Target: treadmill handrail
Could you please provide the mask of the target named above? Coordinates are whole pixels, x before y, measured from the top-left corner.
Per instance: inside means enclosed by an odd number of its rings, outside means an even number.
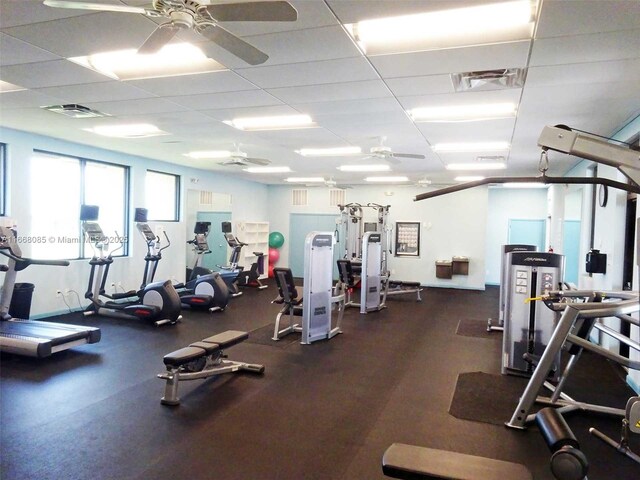
[[[0,249],[0,254],[1,254],[13,260],[17,263],[20,263],[24,265],[21,269],[25,268],[31,265],[38,265],[61,266],[69,266],[70,262],[66,260],[49,260],[35,259],[24,257],[19,257],[8,252],[4,249]]]

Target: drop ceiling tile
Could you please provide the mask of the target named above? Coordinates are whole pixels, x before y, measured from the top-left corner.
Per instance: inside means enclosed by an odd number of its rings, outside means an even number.
[[[521,89],[517,88],[512,89],[483,91],[474,91],[432,95],[424,95],[404,97],[397,98],[404,108],[409,109],[421,107],[430,107],[453,106],[472,104],[499,103],[509,103],[518,104],[521,93]]]
[[[364,99],[373,99],[391,97],[390,91],[381,80],[369,80],[363,81],[337,83],[330,83],[322,85],[310,85],[294,87],[278,88],[267,89],[267,91],[287,103],[291,104],[313,102],[321,102]]]
[[[218,125],[216,122],[212,122],[211,118],[199,112],[187,110],[183,111],[157,112],[147,113],[140,112],[133,114],[122,114],[118,116],[118,120],[134,122],[132,121],[148,122],[154,124],[160,128],[169,132],[173,133],[174,128],[177,127],[192,124],[199,124],[204,123]]]
[[[0,34],[0,65],[3,66],[53,60],[59,60],[60,57],[51,53],[5,34]]]
[[[253,45],[268,54],[269,58],[265,65],[273,65],[309,62],[361,56],[360,52],[354,43],[341,26],[332,26],[255,36],[245,39]]]
[[[502,141],[510,142],[513,134],[515,122],[515,118],[505,119],[472,122],[446,123],[416,122],[417,126],[432,145],[438,143],[467,142],[479,142]]]
[[[91,102],[86,106],[114,116],[133,115],[141,115],[184,111],[188,108],[160,98],[144,98],[142,99],[131,99],[123,101]]]
[[[561,37],[551,38],[536,39],[534,43],[530,62],[530,66],[550,65],[576,63],[604,61],[640,58],[640,29]]]
[[[85,15],[89,12],[85,10],[55,8],[44,6],[41,0],[2,0],[0,20],[0,29],[5,29],[11,27],[22,25],[32,24],[81,15]]]
[[[3,67],[0,73],[2,80],[18,85],[29,88],[36,88],[104,82],[108,77],[65,60],[52,61],[18,65],[14,65]]]
[[[50,87],[38,89],[38,92],[58,98],[64,103],[102,102],[128,100],[152,97],[153,95],[145,91],[123,82],[115,81],[105,81],[105,82],[86,84],[62,86]],[[107,77],[101,76],[104,80]]]
[[[314,120],[320,125],[333,131],[339,131],[346,124],[358,123],[363,126],[383,125],[392,124],[404,124],[410,127],[412,123],[407,114],[399,108],[392,111],[388,111],[370,112],[366,114],[355,113],[345,114],[339,114],[319,115],[314,117]]]
[[[616,82],[622,79],[635,79],[640,78],[640,59],[630,59],[604,62],[576,63],[564,65],[555,65],[534,67],[530,67],[527,74],[526,87],[537,87],[568,84],[584,84],[593,83]]]
[[[308,128],[302,129],[280,130],[253,132],[255,136],[266,140],[272,143],[284,147],[290,147],[292,150],[307,145],[331,145],[340,140],[338,136],[323,128]]]
[[[2,112],[10,109],[21,108],[38,108],[41,106],[52,105],[58,103],[60,99],[34,91],[25,90],[21,91],[0,93],[0,121],[9,115],[3,115]]]
[[[377,99],[349,100],[342,101],[320,102],[293,104],[292,107],[311,116],[334,115],[363,115],[373,113],[402,111],[402,108],[396,99],[392,98],[381,98]]]
[[[251,82],[262,88],[267,89],[282,87],[288,87],[360,81],[378,79],[377,74],[363,57],[355,57],[353,58],[294,64],[273,66],[254,67],[249,69],[240,69],[236,71]]]
[[[164,98],[181,105],[197,110],[213,110],[237,108],[265,106],[282,104],[282,102],[268,93],[262,90],[248,90],[239,92],[230,92],[195,95],[186,95]]]
[[[404,96],[427,95],[450,93],[454,93],[454,87],[450,75],[447,74],[443,75],[429,75],[386,79],[386,83],[396,97]]]
[[[67,57],[79,56],[108,51],[123,49],[137,49],[154,29],[156,24],[142,15],[138,14],[107,12],[102,13],[83,15],[47,22],[4,29],[5,33],[60,56]]]
[[[498,44],[421,52],[387,55],[383,55],[370,57],[371,62],[384,79],[391,78],[445,74],[473,71],[520,67],[526,66],[530,41],[520,41]]]
[[[536,33],[537,38],[543,38],[574,35],[631,29],[637,28],[640,23],[640,3],[636,0],[597,0],[585,1],[545,0],[543,6]]]
[[[206,110],[201,111],[210,117],[221,121],[230,120],[236,118],[269,116],[292,115],[296,115],[302,113],[288,105],[274,105],[270,106],[244,107],[239,108]],[[238,131],[238,130],[230,126],[233,130]]]
[[[192,95],[211,93],[216,93],[238,91],[255,89],[255,86],[235,73],[230,71],[219,71],[208,73],[169,77],[134,80],[128,81],[127,83],[159,96],[169,96]]]

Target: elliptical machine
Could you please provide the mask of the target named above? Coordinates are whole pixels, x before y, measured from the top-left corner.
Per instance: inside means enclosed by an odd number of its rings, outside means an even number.
[[[183,306],[187,306],[193,309],[206,309],[211,312],[224,310],[228,304],[229,293],[226,285],[218,273],[209,273],[197,275],[195,265],[190,277],[187,282],[174,285]],[[141,289],[153,282],[159,261],[162,259],[162,251],[172,245],[165,231],[163,232],[167,242],[167,246],[161,247],[161,240],[151,229],[147,222],[147,209],[137,208],[135,212],[136,226],[144,238],[147,246],[147,253],[145,257],[145,267]]]
[[[110,266],[113,262],[112,255],[124,245],[109,251],[109,238],[105,236],[97,221],[99,210],[99,206],[81,205],[81,218],[83,231],[87,242],[91,244],[94,254],[90,262],[91,268],[87,290],[84,296],[92,302],[85,310],[84,315],[91,315],[95,314],[124,319],[142,319],[154,322],[156,326],[167,324],[175,324],[183,318],[180,314],[181,305],[180,298],[170,280],[162,282],[149,283],[138,292],[134,290],[121,293],[107,294],[105,288]],[[105,297],[110,300],[105,301],[100,297]]]

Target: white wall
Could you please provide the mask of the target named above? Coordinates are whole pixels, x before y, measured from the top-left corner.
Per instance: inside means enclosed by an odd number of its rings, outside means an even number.
[[[500,285],[501,247],[508,243],[508,228],[510,219],[545,219],[547,215],[547,190],[540,188],[525,189],[521,188],[512,189],[508,188],[490,188],[488,192],[488,215],[486,231],[486,249],[485,253],[486,275],[486,283],[490,285]]]
[[[412,201],[414,197],[426,190],[403,186],[392,187],[370,186],[358,186],[347,190],[346,203],[376,203],[390,206],[389,225],[399,221],[421,222],[420,258],[390,256],[388,262],[393,278],[408,281],[417,281],[424,285],[431,286],[474,289],[483,290],[485,286],[485,231],[487,227],[487,188],[477,188],[417,202]],[[269,190],[270,226],[271,231],[280,231],[285,237],[285,243],[281,249],[279,266],[287,266],[289,259],[289,218],[291,213],[330,214],[339,217],[339,209],[329,205],[329,188],[308,188],[309,206],[292,206],[292,186],[271,186]],[[455,275],[451,280],[435,278],[435,260],[451,259],[452,256],[468,256],[470,260],[468,276]],[[393,191],[393,196],[386,196],[384,191]],[[375,213],[368,212],[375,219]]]
[[[197,179],[197,189],[229,194],[232,196],[232,221],[253,220],[266,221],[268,216],[267,189],[265,185],[231,177],[221,174],[114,152],[4,128],[0,128],[0,142],[7,143],[9,195],[7,215],[16,220],[21,235],[28,236],[30,225],[30,197],[29,163],[34,149],[130,166],[130,218],[133,219],[133,210],[145,204],[145,172],[150,169],[181,175],[181,222],[149,222],[154,232],[158,225],[163,225],[172,242],[172,247],[164,252],[163,259],[158,268],[157,279],[168,278],[183,280],[185,269],[185,255],[182,246],[190,236],[187,232],[192,232],[193,226],[186,223],[188,216],[185,210],[186,189],[194,185],[191,179]],[[68,268],[57,267],[32,266],[18,274],[18,281],[33,283],[37,286],[32,305],[32,316],[65,312],[66,307],[62,299],[55,296],[56,290],[70,289],[79,293],[83,305],[89,303],[84,299],[90,267],[87,260],[73,260]],[[134,289],[140,286],[144,266],[145,244],[132,223],[129,227],[130,241],[130,257],[116,259],[112,265],[109,282],[121,283],[124,289]],[[75,295],[67,298],[73,308],[79,307]],[[24,256],[29,256],[29,246],[22,248]]]

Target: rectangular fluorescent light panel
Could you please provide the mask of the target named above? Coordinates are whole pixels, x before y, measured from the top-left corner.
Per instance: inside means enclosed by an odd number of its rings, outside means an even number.
[[[497,170],[506,168],[506,164],[503,162],[496,162],[492,163],[453,163],[446,165],[446,169],[455,171],[468,170]]]
[[[292,115],[261,117],[252,117],[238,118],[231,120],[224,121],[224,123],[240,130],[250,131],[261,130],[276,130],[285,129],[308,128],[316,126],[309,115]]]
[[[459,176],[454,178],[455,181],[464,182],[468,182],[482,180],[486,177],[480,176]]]
[[[285,179],[286,182],[295,183],[299,182],[302,183],[318,183],[323,182],[326,180],[322,177],[290,177]]]
[[[303,148],[299,150],[296,150],[296,152],[303,156],[341,156],[356,155],[362,153],[361,147],[355,146],[348,146],[344,147],[322,148]]]
[[[467,46],[491,44],[531,39],[535,20],[536,2],[529,0],[513,1],[436,11],[418,14],[367,20],[345,26],[367,54],[372,55],[452,48]]]
[[[397,182],[405,182],[409,180],[408,177],[404,176],[382,176],[380,177],[367,177],[366,176],[365,181],[370,182],[384,182],[388,183]]]
[[[288,166],[272,166],[270,167],[249,167],[243,170],[249,173],[287,173],[292,171]]]
[[[187,75],[227,70],[224,66],[206,56],[201,49],[188,43],[167,44],[155,54],[138,54],[136,49],[131,49],[99,53],[86,56],[74,57],[68,59],[73,62],[115,79],[122,80],[129,80]]]
[[[381,165],[343,165],[336,168],[339,170],[345,172],[381,172],[390,170],[390,165],[385,165],[379,164]]]
[[[83,129],[85,130],[102,136],[122,138],[140,138],[165,135],[169,135],[169,133],[161,130],[155,126],[150,124],[129,124],[127,125],[104,125]]]
[[[194,151],[182,155],[192,158],[197,159],[216,159],[227,158],[231,156],[231,152],[226,150],[216,150],[214,151]]]
[[[507,142],[462,142],[458,143],[442,143],[433,145],[432,149],[438,153],[461,152],[497,151],[508,150],[511,145]]]
[[[455,106],[414,108],[408,111],[413,120],[419,122],[465,122],[516,117],[516,106],[512,103],[496,103],[494,104],[459,105]]]

